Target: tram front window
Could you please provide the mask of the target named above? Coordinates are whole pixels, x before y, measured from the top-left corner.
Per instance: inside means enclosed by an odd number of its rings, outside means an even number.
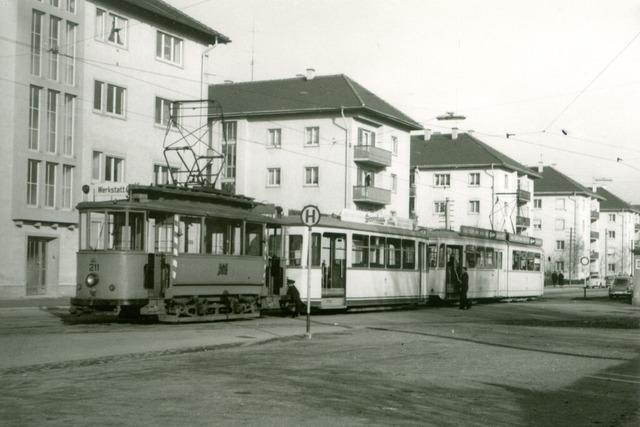
[[[143,250],[145,222],[143,213],[128,212],[108,212],[106,219],[107,219],[108,241],[107,249],[112,250]]]

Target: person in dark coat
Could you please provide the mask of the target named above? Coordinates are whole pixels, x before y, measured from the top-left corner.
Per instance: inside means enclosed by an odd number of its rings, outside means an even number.
[[[558,284],[562,287],[564,284],[564,276],[562,272],[561,271],[558,275]]]
[[[288,280],[287,298],[288,302],[287,306],[290,314],[292,317],[296,317],[300,314],[306,312],[306,305],[302,301],[300,297],[300,293],[295,286],[293,280]]]
[[[459,309],[471,309],[471,301],[467,297],[469,286],[469,278],[466,267],[462,267],[462,274],[460,278],[460,284],[461,282],[460,291],[460,304]]]
[[[554,270],[551,276],[552,283],[554,287],[557,285],[558,281],[558,275],[556,271]]]

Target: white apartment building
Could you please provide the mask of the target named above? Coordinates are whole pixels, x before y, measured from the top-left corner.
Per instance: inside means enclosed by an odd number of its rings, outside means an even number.
[[[8,0],[3,3],[0,29],[3,58],[0,70],[0,88],[6,101],[2,103],[0,127],[4,136],[3,153],[7,160],[0,173],[5,186],[0,195],[0,230],[4,239],[0,252],[3,267],[0,276],[0,298],[40,295],[70,295],[75,289],[78,214],[73,207],[84,198],[122,197],[127,184],[166,180],[167,167],[163,155],[163,143],[171,100],[201,98],[203,54],[210,45],[230,42],[225,36],[209,28],[161,0]]]
[[[314,76],[313,70],[308,70],[307,75],[288,79],[221,84],[210,86],[209,98],[219,103],[224,119],[213,111],[211,146],[224,155],[226,160],[219,183],[223,189],[282,206],[285,211],[302,209],[307,203],[317,205],[323,214],[340,214],[345,210],[366,212],[371,221],[408,221],[409,173],[409,131],[422,128],[419,124],[347,76],[343,75]]]
[[[600,203],[600,217],[596,224],[600,237],[599,251],[600,255],[601,271],[606,271],[606,275],[633,274],[633,250],[635,242],[639,239],[640,221],[640,212],[627,202],[621,199],[606,189],[600,187],[596,189],[596,193],[604,198]]]
[[[417,220],[417,226],[458,230],[462,225],[528,235],[530,227],[530,203],[535,179],[539,178],[539,174],[496,150],[468,133],[459,133],[454,127],[451,134],[432,134],[428,130],[422,135],[412,135],[411,140],[411,195],[409,201],[411,215]]]
[[[532,235],[542,239],[546,259],[545,271],[548,281],[553,271],[562,272],[566,280],[583,280],[593,273],[601,274],[599,244],[601,236],[594,225],[599,216],[600,202],[603,198],[553,167],[539,165],[536,170],[542,177],[536,183],[533,199],[532,218]]]

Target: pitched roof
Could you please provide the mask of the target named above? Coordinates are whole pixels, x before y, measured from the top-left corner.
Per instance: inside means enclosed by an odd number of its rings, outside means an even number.
[[[636,211],[636,209],[629,203],[621,199],[620,198],[604,188],[598,186],[596,193],[606,199],[600,202],[600,211]]]
[[[216,31],[163,0],[110,0],[114,3],[119,3],[143,12],[148,16],[149,14],[154,15],[156,19],[165,20],[168,24],[188,29],[197,37],[203,41],[210,44],[223,43],[228,43],[232,41],[226,36]]]
[[[549,195],[576,194],[600,199],[604,199],[603,197],[593,192],[568,176],[560,172],[556,169],[550,166],[544,166],[541,174],[542,178],[535,182],[534,195]],[[531,167],[532,170],[537,171],[537,167]]]
[[[425,141],[423,135],[412,135],[411,140],[411,167],[417,167],[423,169],[489,168],[493,167],[516,171],[534,178],[540,178],[539,174],[529,168],[514,160],[467,133],[459,133],[456,139],[452,139],[451,134],[435,134]]]
[[[411,118],[344,74],[336,75],[317,76],[312,79],[301,77],[284,79],[209,85],[209,98],[220,103],[225,117],[267,116],[289,114],[316,113],[339,113],[343,108],[346,113],[363,113],[394,122],[412,130],[422,129],[422,126]],[[212,108],[211,114],[217,114]]]

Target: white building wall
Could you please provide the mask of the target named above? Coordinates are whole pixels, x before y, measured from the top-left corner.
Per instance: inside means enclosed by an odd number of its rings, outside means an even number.
[[[633,212],[625,211],[603,211],[601,214],[598,224],[600,228],[602,265],[605,270],[607,275],[626,274],[633,274],[633,241],[638,239],[638,234],[635,230],[636,224],[638,224],[638,214]]]

